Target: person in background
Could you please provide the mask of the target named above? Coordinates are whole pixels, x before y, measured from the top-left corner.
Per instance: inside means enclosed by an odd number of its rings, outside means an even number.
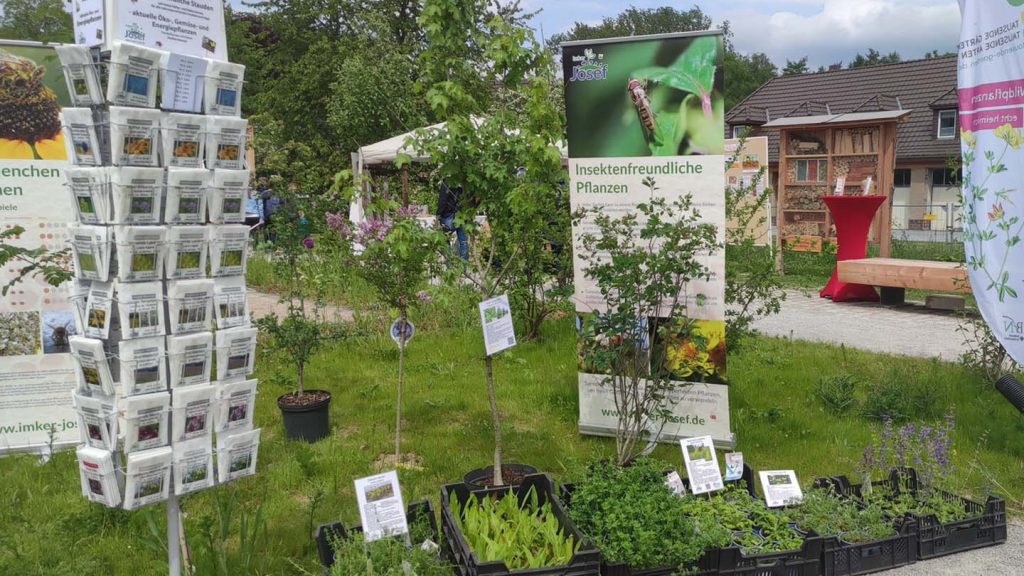
[[[455,232],[458,242],[458,254],[464,260],[468,260],[468,236],[462,226],[455,227],[455,218],[458,212],[463,190],[462,186],[450,187],[442,180],[440,187],[437,208],[438,220],[443,230],[447,233]]]
[[[280,218],[281,208],[283,203],[282,199],[275,194],[272,188],[269,187],[260,192],[263,202],[265,228],[267,231],[267,240],[271,243],[276,242],[276,231],[273,226],[277,218]]]
[[[256,193],[249,196],[246,202],[245,210],[246,214],[244,223],[250,227],[250,235],[255,241],[258,237],[258,232],[263,226],[265,222],[264,206],[264,202],[259,193]]]

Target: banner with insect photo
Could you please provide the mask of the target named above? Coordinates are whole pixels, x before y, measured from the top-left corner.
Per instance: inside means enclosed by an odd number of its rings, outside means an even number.
[[[0,41],[0,231],[7,232],[1,242],[5,245],[58,251],[66,247],[67,223],[74,217],[65,187],[66,150],[59,116],[60,108],[71,104],[55,48],[34,43]],[[76,381],[74,364],[69,352],[69,338],[77,333],[67,287],[53,288],[40,279],[28,278],[0,294],[0,452],[78,442],[77,417],[71,405],[71,393]],[[27,262],[12,259],[0,269],[0,287],[6,287]],[[18,236],[11,235],[16,226],[25,230]]]
[[[608,310],[598,282],[588,272],[588,257],[598,252],[583,247],[583,236],[595,234],[598,214],[613,218],[639,214],[639,206],[657,196],[671,203],[689,196],[701,222],[715,226],[719,246],[724,245],[726,223],[723,76],[723,38],[720,32],[702,32],[563,43],[562,47],[568,134],[570,200],[574,213],[586,212],[573,224],[575,301],[581,335],[579,384],[581,434],[615,435],[620,419],[608,372],[600,370],[591,354],[602,349],[589,340],[612,342],[627,338],[649,352],[640,371],[668,373],[675,384],[668,394],[668,408],[647,430],[661,442],[674,442],[683,437],[711,435],[720,446],[732,446],[725,368],[725,252],[718,248],[698,256],[710,275],[682,286],[674,318],[637,318],[634,334],[596,334],[587,326]]]
[[[958,78],[960,138],[962,151],[963,233],[969,281],[983,317],[1012,358],[1019,363],[1024,361],[1024,244],[1021,240],[1024,229],[1024,204],[1019,200],[1024,181],[1024,0],[961,0],[962,22]]]

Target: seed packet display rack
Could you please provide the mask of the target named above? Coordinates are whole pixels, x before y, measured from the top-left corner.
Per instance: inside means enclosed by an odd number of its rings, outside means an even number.
[[[135,45],[106,49],[66,46],[59,53],[75,107],[62,115],[71,165],[67,184],[76,217],[72,230],[86,230],[73,245],[75,278],[72,298],[78,326],[77,350],[78,378],[74,401],[83,433],[78,451],[83,497],[107,506],[133,509],[167,501],[169,574],[181,575],[179,496],[255,474],[260,430],[252,426],[257,382],[249,379],[254,367],[255,337],[244,296],[247,228],[242,224],[249,177],[245,164],[247,122],[238,117],[243,76],[229,84],[224,78],[192,77],[192,87],[177,86],[183,80],[165,69],[169,54],[150,50],[150,68],[125,71],[110,53],[133,54],[149,50]],[[191,89],[203,106],[191,111],[156,109],[158,80],[163,92]],[[188,206],[190,218],[169,214],[167,180],[174,170],[192,170],[188,174],[176,173],[173,182],[188,182],[189,196],[174,190],[174,207]],[[231,188],[230,195],[212,188],[215,181]],[[199,149],[213,144],[215,153],[199,156]],[[240,69],[232,64],[211,62],[211,67]],[[198,127],[185,138],[184,123]],[[218,210],[212,215],[210,198],[215,196]],[[179,163],[179,151],[192,159]],[[231,298],[221,300],[221,287]]]

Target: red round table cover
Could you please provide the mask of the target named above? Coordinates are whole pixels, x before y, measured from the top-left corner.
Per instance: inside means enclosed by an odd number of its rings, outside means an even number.
[[[822,197],[831,214],[836,230],[837,253],[836,257],[837,261],[866,258],[868,234],[877,210],[888,197],[880,195],[858,196],[835,196],[827,195]],[[853,301],[878,301],[880,297],[873,286],[841,282],[837,279],[837,266],[833,271],[829,281],[819,294],[822,298],[831,298],[834,302]]]

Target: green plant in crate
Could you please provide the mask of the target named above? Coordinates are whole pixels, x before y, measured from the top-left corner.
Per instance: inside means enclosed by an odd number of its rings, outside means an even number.
[[[581,544],[562,530],[549,501],[540,506],[535,489],[531,488],[522,506],[511,492],[502,498],[492,497],[478,498],[472,494],[463,507],[453,499],[453,510],[456,520],[472,551],[478,556],[481,562],[502,561],[511,570],[567,565]]]
[[[335,561],[330,570],[330,576],[406,576],[413,574],[420,576],[451,576],[452,569],[440,560],[436,547],[427,541],[432,539],[429,523],[424,516],[420,516],[409,526],[411,547],[405,545],[401,538],[386,538],[367,544],[363,533],[352,533],[348,539],[331,541],[335,556]]]
[[[844,541],[856,544],[884,539],[897,535],[892,523],[886,516],[883,509],[875,503],[862,507],[850,499],[841,497],[831,487],[817,487],[805,491],[802,504],[787,511],[788,516],[801,530],[812,531],[821,536],[840,536]]]

